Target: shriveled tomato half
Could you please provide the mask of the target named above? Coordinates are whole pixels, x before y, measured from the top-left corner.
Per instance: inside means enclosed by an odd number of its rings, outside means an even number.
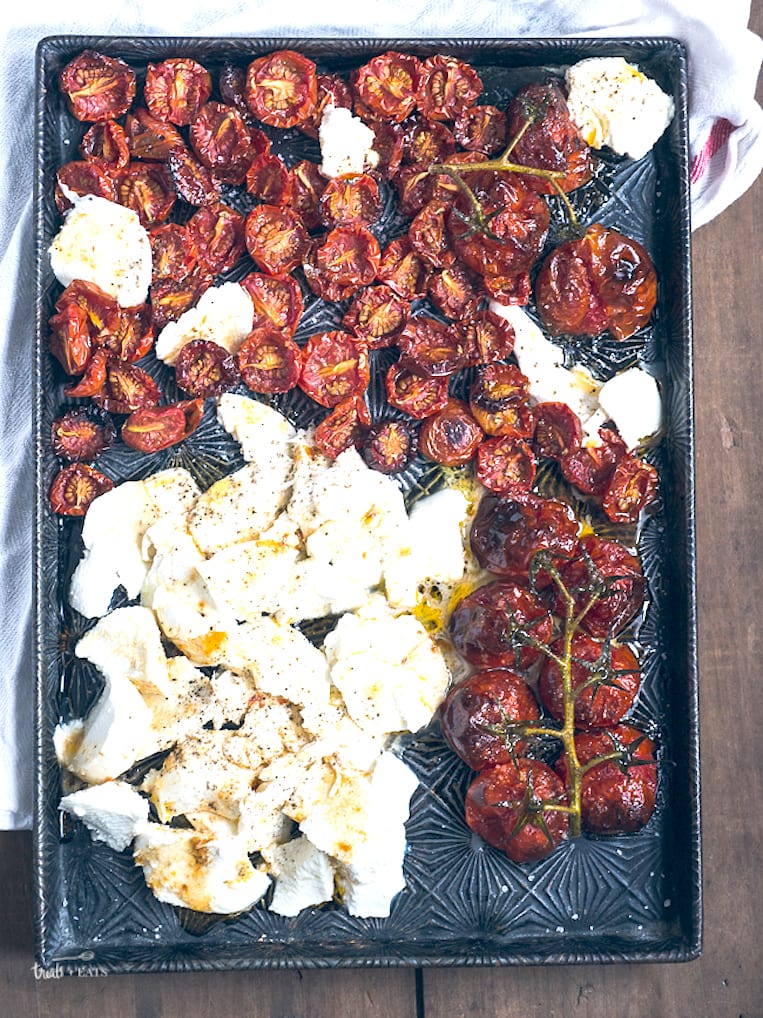
[[[149,63],[144,88],[144,97],[147,107],[154,116],[179,126],[189,126],[212,93],[212,78],[207,69],[195,60],[188,58],[168,58],[156,63]]]
[[[325,407],[333,407],[349,397],[362,394],[369,384],[370,374],[367,343],[363,340],[341,331],[328,331],[311,336],[303,349],[303,360],[299,386],[307,395]]]
[[[470,361],[470,352],[459,329],[426,315],[420,315],[411,319],[400,334],[398,342],[401,352],[401,364],[413,372],[430,377],[440,377],[452,375],[467,366]]]
[[[493,105],[475,105],[464,110],[457,118],[453,127],[454,138],[461,148],[490,156],[501,152],[506,146],[508,139],[508,127],[505,113]]]
[[[388,51],[375,57],[359,68],[353,78],[353,88],[361,103],[375,114],[399,123],[412,113],[416,107],[416,100],[421,74],[421,62],[414,56],[393,51]]]
[[[179,131],[169,123],[154,116],[144,107],[139,107],[125,118],[125,128],[131,158],[156,162],[164,162],[175,148],[183,148],[185,143]]]
[[[408,229],[408,236],[412,250],[428,265],[440,268],[452,265],[456,262],[456,256],[452,246],[447,224],[450,207],[448,203],[439,199],[431,199],[415,215]]]
[[[622,458],[617,465],[602,498],[602,508],[609,519],[616,523],[632,523],[637,521],[641,512],[656,499],[658,487],[658,473],[653,466],[636,456],[629,455]]]
[[[372,283],[376,277],[380,260],[380,247],[375,237],[365,226],[337,226],[327,234],[322,244],[316,249],[315,258],[316,267],[322,272],[330,274],[337,282],[354,286],[358,288]]]
[[[147,229],[166,221],[176,202],[177,192],[166,164],[146,161],[141,163],[131,163],[116,175],[116,196],[119,203],[131,209],[137,214],[142,225]]]
[[[152,281],[164,279],[182,280],[190,274],[197,263],[197,246],[185,224],[167,223],[154,228],[149,233],[152,255]]]
[[[155,281],[151,286],[150,299],[153,319],[157,328],[163,328],[168,322],[177,320],[186,310],[195,305],[202,293],[212,285],[214,276],[205,268],[197,264],[191,272],[180,278],[167,277]]]
[[[293,337],[303,311],[303,298],[299,284],[293,276],[285,275],[270,275],[259,272],[252,272],[241,280],[241,285],[249,294],[254,306],[253,331],[265,327],[271,327]]]
[[[423,114],[433,120],[454,120],[468,108],[475,104],[483,89],[481,80],[475,69],[463,61],[451,56],[437,54],[423,61],[420,83],[417,92],[417,105]]]
[[[448,401],[448,377],[426,377],[416,374],[397,362],[388,369],[386,377],[386,385],[387,399],[390,405],[409,414],[412,418],[421,419],[431,416],[444,408]]]
[[[481,364],[486,365],[508,359],[513,350],[516,336],[513,327],[504,319],[491,310],[484,308],[473,312],[466,318],[462,318],[458,324],[458,328],[464,335],[468,347],[474,351],[475,359]]]
[[[113,179],[105,164],[92,160],[75,160],[64,165],[57,171],[54,195],[57,208],[62,214],[72,207],[73,202],[68,196],[69,191],[78,196],[93,195],[113,201],[117,198]]]
[[[410,303],[397,295],[391,288],[384,284],[377,284],[365,288],[357,294],[342,320],[342,326],[367,341],[370,349],[377,349],[390,346],[397,341],[400,333],[410,318]]]
[[[450,398],[442,409],[426,417],[419,433],[419,450],[426,458],[446,466],[458,466],[470,462],[485,435],[471,414],[467,405],[462,401]]]
[[[230,272],[245,252],[245,220],[243,215],[224,203],[215,203],[198,209],[188,222],[188,229],[197,248],[199,262],[214,275]]]
[[[115,120],[108,120],[95,123],[86,131],[80,143],[80,153],[85,160],[96,161],[106,165],[112,171],[124,168],[129,161],[130,155],[126,132],[123,126]]]
[[[320,197],[318,208],[321,221],[328,229],[343,225],[355,225],[370,226],[380,218],[382,210],[382,203],[378,185],[375,179],[367,173],[334,178],[327,183]]]
[[[499,436],[486,439],[477,450],[476,478],[488,490],[504,495],[531,490],[537,469],[537,463],[533,451],[523,439],[511,436]]]
[[[102,387],[91,395],[97,406],[114,413],[128,414],[140,408],[157,405],[161,397],[160,389],[154,379],[144,370],[136,365],[111,358],[106,363],[106,376]]]
[[[534,409],[535,421],[535,429],[533,437],[533,446],[538,456],[551,458],[561,462],[564,458],[580,449],[582,441],[582,428],[580,420],[573,410],[565,403],[549,401],[537,404]]]
[[[253,391],[259,393],[281,393],[289,391],[297,385],[302,367],[301,350],[290,336],[270,326],[264,326],[254,330],[243,342],[237,353],[237,361],[240,374],[246,385]]]
[[[493,363],[479,367],[470,389],[469,402],[471,412],[485,432],[490,435],[517,434],[521,437],[531,437],[534,429],[534,418],[527,402],[529,395],[529,381],[515,364]]]
[[[216,173],[219,178],[231,184],[243,183],[250,160],[257,155],[269,152],[270,142],[263,132],[248,126],[241,111],[231,106],[211,100],[203,106],[189,127],[189,141],[194,152],[201,162]]]
[[[197,399],[160,406],[139,408],[131,413],[123,423],[120,433],[123,442],[134,450],[149,454],[162,450],[183,441],[199,426],[203,412],[203,400]]]
[[[388,420],[373,425],[366,436],[362,449],[363,458],[369,467],[385,474],[399,473],[408,467],[417,454],[417,434],[413,421],[401,420]]]
[[[434,270],[429,280],[428,291],[430,300],[447,317],[455,319],[475,313],[482,300],[482,296],[475,274],[457,263]]]
[[[329,458],[334,459],[350,447],[361,448],[371,425],[370,413],[362,396],[354,395],[340,402],[330,412],[316,427],[314,436],[316,446]]]
[[[94,460],[98,455],[112,446],[116,437],[116,429],[110,416],[105,412],[89,406],[79,406],[68,411],[55,419],[51,427],[51,443],[54,454],[59,458],[73,462]]]
[[[246,99],[250,112],[264,123],[274,127],[286,128],[301,124],[309,120],[317,100],[317,83],[315,63],[302,54],[292,50],[284,49],[256,59],[248,65],[246,81]]]
[[[288,199],[289,173],[283,160],[272,152],[267,152],[255,156],[250,163],[246,173],[246,191],[260,201],[272,205],[286,204]]]
[[[180,389],[194,397],[200,398],[215,397],[235,387],[240,378],[235,358],[223,347],[209,340],[193,340],[183,346],[174,364],[177,383]]]
[[[404,235],[392,240],[385,248],[379,261],[378,280],[385,283],[402,298],[410,301],[426,296],[431,268],[414,249],[408,236]]]
[[[48,343],[49,349],[68,375],[79,375],[84,371],[91,356],[92,344],[86,311],[79,304],[71,303],[48,319],[49,334]]]
[[[59,85],[66,98],[72,114],[80,121],[95,122],[118,118],[127,112],[135,96],[136,88],[136,74],[125,61],[89,49],[80,53],[64,67],[59,76]]]
[[[297,214],[289,208],[263,204],[250,211],[245,220],[245,248],[257,266],[264,271],[274,275],[289,274],[300,264],[309,246],[309,238],[303,222]]]
[[[317,138],[320,124],[323,114],[327,106],[338,108],[352,109],[352,95],[349,87],[338,74],[319,73],[315,76],[317,89],[316,100],[311,113],[299,126],[302,131],[310,137]]]
[[[75,517],[83,517],[93,500],[114,487],[113,481],[105,475],[88,464],[77,462],[68,464],[62,468],[53,481],[49,493],[50,505],[56,514]]]
[[[177,148],[171,151],[167,160],[167,166],[178,196],[191,205],[198,206],[213,204],[219,201],[221,194],[220,181],[191,152],[184,148]]]
[[[319,201],[326,184],[326,180],[321,174],[317,163],[307,160],[301,160],[289,170],[288,197],[286,204],[298,214],[307,230],[316,230],[322,225],[319,210]]]

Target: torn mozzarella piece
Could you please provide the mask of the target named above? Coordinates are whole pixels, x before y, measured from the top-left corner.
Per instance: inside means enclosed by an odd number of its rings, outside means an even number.
[[[174,364],[182,348],[188,343],[195,340],[204,340],[214,342],[231,354],[235,354],[252,329],[254,306],[246,289],[236,282],[228,282],[208,289],[202,294],[196,305],[188,309],[175,321],[170,322],[160,331],[155,344],[155,355],[169,366]]]
[[[161,634],[152,611],[140,606],[127,606],[116,610],[105,616],[79,640],[75,648],[75,656],[88,660],[96,666],[109,682],[129,681],[143,694],[156,694],[167,696],[170,684],[166,655],[161,640]]]
[[[320,172],[326,177],[331,178],[349,174],[361,174],[377,166],[380,157],[373,147],[375,140],[374,131],[348,109],[327,105],[324,110],[319,127],[319,140],[321,152]]]
[[[201,493],[191,475],[183,468],[172,468],[138,481],[126,481],[95,499],[90,506],[84,521],[82,533],[84,553],[73,574],[69,592],[70,605],[87,618],[102,616],[108,611],[114,591],[121,585],[130,599],[138,595],[149,568],[149,560],[143,555],[143,538],[147,529],[163,515],[184,515]]]
[[[197,567],[214,600],[241,621],[257,621],[264,613],[272,614],[289,601],[295,567],[299,552],[297,548],[284,543],[265,539],[240,542],[221,549]]]
[[[588,144],[595,148],[607,146],[617,153],[639,159],[653,147],[673,118],[675,110],[673,99],[662,90],[657,83],[621,57],[596,57],[580,61],[568,69],[565,76],[568,92],[567,103],[570,115]]]
[[[135,838],[134,855],[136,864],[142,867],[147,884],[158,899],[173,905],[211,914],[231,914],[247,910],[263,897],[271,883],[270,877],[251,865],[244,841],[237,837],[217,837],[193,830],[168,828],[158,824],[151,824]]]
[[[297,916],[304,908],[319,905],[332,899],[334,888],[334,865],[328,856],[313,846],[307,838],[301,836],[281,845],[272,846],[263,855],[275,879],[275,883],[270,910],[283,916]]]
[[[82,280],[94,284],[111,296],[123,307],[134,307],[147,302],[152,270],[152,254],[148,233],[141,224],[137,213],[123,205],[95,195],[76,196],[70,193],[74,206],[66,212],[64,223],[52,243],[49,252],[51,269],[64,288],[75,280]]]
[[[242,454],[248,462],[257,461],[264,469],[265,463],[286,480],[292,468],[292,445],[296,436],[295,429],[282,414],[261,401],[234,393],[226,393],[218,398],[217,405],[218,418],[225,429],[240,444]]]
[[[325,637],[324,648],[331,671],[331,680],[341,693],[350,716],[364,730],[373,736],[407,731],[416,732],[428,724],[448,689],[450,674],[444,659],[420,622],[410,614],[395,616],[378,598],[362,611],[343,615],[334,629]]]
[[[599,393],[599,402],[604,415],[612,421],[629,450],[633,450],[660,431],[662,426],[662,402],[658,382],[651,374],[637,367],[633,367],[617,374],[603,385]]]
[[[149,801],[125,781],[108,781],[101,784],[93,785],[63,796],[60,802],[60,808],[83,821],[95,840],[104,842],[116,851],[122,851],[130,845],[136,835],[141,832],[148,823]]]

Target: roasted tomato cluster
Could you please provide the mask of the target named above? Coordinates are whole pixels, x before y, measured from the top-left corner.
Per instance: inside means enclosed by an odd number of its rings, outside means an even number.
[[[607,440],[590,450],[580,448],[580,428],[567,408],[532,405],[525,380],[511,361],[514,331],[487,303],[524,304],[534,295],[539,313],[550,332],[627,338],[648,321],[657,296],[650,256],[635,241],[594,223],[581,238],[546,251],[550,219],[547,195],[572,191],[592,178],[595,158],[571,119],[561,82],[549,79],[523,87],[503,110],[484,102],[478,70],[445,53],[423,59],[389,49],[344,75],[324,71],[304,54],[284,48],[213,73],[193,59],[177,55],[148,65],[142,85],[129,63],[92,49],[80,53],[61,71],[60,87],[72,116],[85,125],[77,157],[58,169],[55,198],[62,216],[74,195],[95,194],[133,209],[150,236],[153,270],[148,302],[125,309],[90,284],[75,281],[60,298],[50,322],[50,349],[72,381],[65,394],[116,416],[117,436],[138,451],[153,452],[186,439],[201,419],[203,400],[240,385],[268,397],[297,388],[327,412],[318,427],[318,444],[331,457],[354,445],[372,466],[390,474],[404,469],[417,454],[450,467],[473,462],[481,484],[501,496],[531,491],[539,457],[558,458],[568,479],[619,522],[635,519],[656,493],[654,470]],[[194,306],[207,289],[233,273],[253,301],[252,331],[232,352],[207,338],[189,340],[174,364],[178,387],[185,398],[166,406],[143,362],[160,330]],[[372,130],[378,164],[329,180],[315,159],[282,157],[280,140],[283,129],[315,140],[326,107],[347,107]],[[386,395],[396,420],[371,421],[365,402],[374,351],[383,347],[397,356],[386,372]],[[309,336],[300,327],[305,300],[314,296],[340,306],[333,329]],[[381,244],[379,222],[390,201],[410,220],[406,231]],[[66,447],[79,463],[98,455],[87,425],[78,446],[72,433]],[[452,398],[451,381],[466,369],[477,372],[468,400]],[[501,155],[514,140],[511,158],[529,169],[522,173],[478,165]],[[56,498],[56,512],[84,512],[90,480],[78,480],[76,505]]]
[[[635,832],[649,821],[655,805],[657,770],[654,741],[626,721],[641,688],[641,665],[625,633],[643,608],[646,586],[638,557],[626,544],[587,533],[580,537],[573,511],[563,502],[530,494],[504,498],[489,494],[482,499],[471,528],[470,545],[478,564],[496,577],[465,596],[457,603],[449,619],[449,634],[455,648],[474,670],[450,691],[441,708],[441,729],[450,748],[476,773],[466,794],[465,815],[468,826],[515,862],[529,862],[548,856],[571,832],[574,816],[581,831],[596,835]],[[574,768],[575,796],[570,779]]]

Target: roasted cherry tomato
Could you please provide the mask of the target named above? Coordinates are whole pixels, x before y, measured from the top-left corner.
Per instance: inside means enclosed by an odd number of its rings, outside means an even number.
[[[565,403],[548,401],[540,403],[534,407],[535,427],[532,444],[538,456],[555,459],[560,462],[566,457],[577,452],[581,448],[582,438],[582,426],[576,413]]]
[[[476,477],[479,482],[490,491],[503,495],[509,495],[519,492],[529,492],[533,484],[537,468],[537,463],[533,451],[523,439],[511,436],[491,437],[482,442],[477,450]]]
[[[412,250],[429,266],[439,268],[454,266],[457,260],[452,248],[447,226],[450,205],[439,199],[431,199],[415,215],[408,229],[408,236]]]
[[[429,171],[428,166],[414,165],[404,165],[394,174],[393,181],[398,197],[398,205],[401,213],[406,216],[413,217],[435,198],[435,179]]]
[[[64,466],[52,482],[49,494],[50,503],[54,512],[60,515],[80,517],[84,515],[94,499],[112,489],[114,485],[110,478],[86,463],[76,462]]]
[[[419,432],[419,450],[426,458],[445,466],[456,466],[465,464],[473,458],[481,441],[485,438],[482,430],[469,411],[467,404],[460,400],[451,398],[442,409],[426,417]]]
[[[165,162],[173,150],[184,147],[184,141],[178,130],[167,122],[153,116],[147,109],[140,107],[125,118],[125,128],[130,154],[133,159],[144,160],[151,162]]]
[[[602,508],[609,519],[616,523],[632,523],[637,521],[641,512],[657,498],[658,475],[654,466],[635,456],[629,455],[622,458],[617,465],[602,498]]]
[[[497,764],[507,763],[528,752],[529,744],[521,730],[521,723],[537,721],[540,716],[538,704],[531,687],[518,675],[507,668],[477,671],[450,690],[440,710],[442,732],[450,748],[473,770],[479,771]]]
[[[415,115],[403,123],[403,161],[410,164],[427,165],[443,162],[455,153],[455,140],[451,131],[445,124],[431,120],[420,115]]]
[[[543,654],[536,644],[549,644],[554,634],[554,624],[550,613],[542,600],[524,584],[500,580],[478,588],[467,595],[456,605],[449,622],[449,632],[454,645],[460,654],[472,665],[482,668],[495,668],[506,667],[524,671],[532,666]]]
[[[590,635],[598,639],[616,636],[631,621],[642,606],[645,592],[645,583],[639,559],[621,543],[589,534],[580,539],[581,555],[566,563],[560,569],[561,577],[567,589],[573,596],[576,615],[585,612],[580,626]],[[559,600],[558,608],[561,614],[565,610]]]
[[[438,54],[426,59],[421,66],[421,76],[416,98],[418,107],[425,116],[433,120],[454,120],[464,113],[466,109],[475,104],[484,87],[476,70],[466,63],[454,57]]]
[[[157,328],[163,328],[168,322],[177,320],[186,310],[195,305],[202,294],[212,285],[214,277],[204,266],[196,265],[193,270],[182,278],[161,278],[152,283],[150,291],[150,304],[154,323]],[[195,241],[191,241],[195,249]]]
[[[326,185],[326,180],[321,174],[317,164],[308,160],[302,160],[291,168],[289,175],[286,204],[297,213],[308,231],[318,230],[322,225],[319,211],[319,204],[320,198]]]
[[[515,341],[515,332],[509,322],[489,309],[481,309],[473,312],[466,318],[459,321],[458,328],[464,335],[468,346],[474,350],[474,356],[478,363],[485,365],[508,358],[513,350]],[[488,373],[487,378],[500,379],[500,372],[495,372],[492,376]]]
[[[251,297],[254,307],[253,330],[265,327],[271,327],[293,337],[303,311],[303,302],[302,293],[298,283],[293,277],[286,275],[273,276],[258,272],[252,272],[241,280],[241,284]]]
[[[480,287],[474,273],[457,263],[433,270],[428,286],[428,294],[431,301],[443,314],[452,319],[459,319],[475,313],[482,299]],[[472,346],[472,339],[468,337],[468,345]]]
[[[434,378],[417,375],[396,361],[388,370],[386,377],[387,400],[391,406],[403,411],[416,419],[422,419],[430,416],[445,408],[449,399],[447,377]]]
[[[115,180],[117,201],[135,212],[144,228],[149,229],[167,220],[176,202],[177,193],[167,166],[163,163],[148,162],[136,163],[131,162],[126,168],[118,172]]]
[[[355,92],[363,106],[383,118],[399,122],[409,116],[416,108],[416,98],[420,80],[421,68],[420,61],[414,56],[393,51],[388,51],[375,57],[359,68],[353,77],[352,84]]]
[[[77,383],[64,386],[64,394],[70,398],[85,398],[93,396],[102,391],[107,379],[107,369],[111,356],[105,348],[97,348],[93,353],[87,363],[84,373]]]
[[[116,430],[113,422],[108,414],[95,408],[82,406],[73,408],[54,420],[51,429],[51,443],[54,454],[60,458],[71,462],[92,460],[113,445],[116,437]]]
[[[158,118],[180,126],[187,126],[193,121],[212,93],[212,80],[208,71],[195,60],[188,58],[168,58],[156,63],[149,63],[144,88],[144,98],[149,111]]]
[[[107,120],[93,124],[85,133],[80,144],[80,152],[85,160],[94,161],[104,164],[112,171],[121,169],[129,163],[130,153],[126,134],[122,125],[114,120]]]
[[[510,137],[521,135],[512,151],[512,158],[515,162],[536,168],[558,172],[564,175],[555,182],[564,191],[568,193],[591,179],[593,168],[592,151],[571,119],[563,91],[556,81],[546,83],[532,83],[521,89],[511,101],[507,112]],[[526,175],[522,178],[528,186],[539,193],[546,194],[556,193],[553,185],[541,176]]]
[[[199,261],[211,274],[218,275],[231,271],[246,251],[244,215],[224,203],[216,203],[200,207],[193,215],[187,224],[191,236],[197,248]]]
[[[657,299],[656,273],[649,254],[641,244],[617,231],[594,222],[581,239],[562,243],[549,254],[541,266],[535,284],[536,306],[546,328],[554,334],[597,336],[608,330],[617,341],[627,339],[648,323]]]
[[[410,319],[397,339],[401,352],[401,364],[413,372],[430,377],[450,376],[470,364],[471,352],[464,341],[463,336],[455,326],[445,324],[434,318],[424,315]]]
[[[49,335],[48,344],[50,352],[58,361],[67,375],[80,375],[85,369],[91,357],[92,349],[88,317],[84,308],[75,303],[66,305],[48,320]]]
[[[347,449],[353,447],[358,449],[362,446],[371,425],[370,413],[363,398],[357,395],[349,397],[336,405],[316,427],[314,436],[316,446],[329,458],[334,459]]]
[[[269,152],[271,143],[262,131],[248,127],[241,112],[233,106],[211,101],[203,106],[189,128],[189,141],[194,152],[199,160],[222,180],[231,184],[240,184],[244,181],[250,161],[257,155]]]
[[[115,119],[127,112],[134,98],[136,90],[136,77],[134,71],[122,59],[110,57],[97,51],[89,49],[82,52],[67,64],[60,73],[59,84],[67,99],[72,114],[80,121],[95,122]]]
[[[270,326],[263,326],[252,331],[242,344],[237,353],[237,360],[239,372],[244,382],[254,393],[281,393],[289,391],[297,385],[301,370],[301,350],[290,336]]]
[[[520,272],[515,274],[494,276],[487,274],[483,277],[483,283],[488,295],[499,304],[511,306],[523,306],[528,303],[532,290],[532,286],[529,272]]]
[[[378,184],[374,178],[368,174],[357,174],[334,178],[327,183],[319,199],[318,210],[321,221],[329,230],[339,226],[355,225],[370,226],[380,218],[382,210],[382,203]]]
[[[508,140],[508,128],[505,114],[493,105],[476,105],[468,108],[458,116],[454,124],[453,131],[456,142],[462,148],[489,156],[499,153],[505,148]]]
[[[148,454],[168,448],[184,440],[195,430],[199,423],[203,412],[202,401],[198,400],[184,401],[168,405],[141,408],[131,413],[123,423],[120,433],[123,442],[134,450]]]
[[[157,405],[161,397],[160,389],[149,373],[136,365],[110,357],[106,364],[105,379],[102,387],[92,394],[93,401],[100,407],[113,413],[128,414],[138,409]]]
[[[287,128],[307,122],[312,115],[317,99],[317,84],[315,64],[305,56],[293,50],[283,49],[253,60],[248,66],[246,82],[246,99],[250,112],[264,123],[274,127]]]
[[[580,630],[571,637],[571,680],[575,698],[574,717],[576,726],[583,728],[607,727],[619,723],[633,706],[641,684],[641,675],[638,661],[631,649],[623,644],[594,640]],[[564,721],[564,697],[562,672],[557,662],[550,657],[543,666],[538,688],[541,700],[547,711],[557,720]],[[551,650],[560,658],[564,653],[564,641],[560,640],[552,644]]]
[[[93,195],[112,201],[116,201],[116,193],[114,183],[109,171],[104,164],[95,161],[75,160],[64,165],[57,171],[54,196],[57,208],[63,214],[74,205],[67,195],[70,191],[79,196]]]
[[[342,326],[367,341],[370,349],[377,349],[387,347],[395,343],[410,317],[410,303],[397,295],[392,289],[383,283],[363,288],[353,299],[352,303],[342,319]]]
[[[260,205],[250,211],[245,220],[245,241],[246,249],[257,266],[264,271],[273,275],[284,275],[289,273],[301,263],[309,247],[309,238],[303,222],[295,212],[288,208],[270,205]]]
[[[349,397],[363,395],[370,379],[367,344],[362,340],[342,331],[329,331],[311,336],[303,349],[303,358],[299,386],[307,395],[323,406],[332,408]]]
[[[265,152],[258,155],[251,161],[246,173],[246,190],[258,200],[264,203],[272,205],[282,205],[288,203],[289,190],[289,172],[283,160],[272,152]]]
[[[193,397],[200,398],[215,397],[234,388],[240,379],[235,358],[224,348],[210,340],[193,340],[182,347],[174,363],[177,384],[181,390]]]
[[[330,231],[315,251],[315,264],[319,271],[328,274],[339,284],[360,287],[368,285],[375,280],[379,266],[380,252],[378,242],[373,234],[363,226],[339,226]]]
[[[617,725],[608,729],[579,733],[575,739],[576,754],[581,765],[586,767],[581,786],[581,816],[583,829],[588,833],[606,835],[637,832],[649,821],[654,811],[658,779],[654,742],[641,731],[629,725]],[[563,780],[567,780],[566,758],[561,756],[556,766]]]
[[[568,805],[565,788],[558,776],[547,764],[537,760],[520,758],[516,763],[501,764],[477,773],[466,794],[465,811],[467,825],[489,844],[502,851],[515,863],[533,862],[548,856],[566,837],[569,825],[568,813],[555,807]]]
[[[401,236],[391,241],[382,252],[378,268],[378,280],[384,282],[402,298],[410,301],[426,296],[430,269],[413,249],[408,236]]]
[[[104,330],[94,338],[94,344],[107,350],[118,359],[132,363],[144,357],[152,348],[156,337],[156,326],[153,320],[151,307],[146,303],[132,308],[121,308],[116,328],[110,331]]]
[[[500,576],[528,577],[533,556],[540,551],[546,551],[554,560],[563,561],[572,559],[579,552],[578,523],[571,506],[556,499],[544,498],[528,492],[507,499],[488,493],[481,500],[470,531],[471,548],[481,566]]]
[[[149,233],[152,255],[152,281],[155,282],[162,279],[183,280],[192,272],[197,263],[197,247],[187,227],[176,223],[167,223],[152,229]]]
[[[471,412],[482,428],[488,435],[513,435],[526,438],[531,437],[534,426],[534,418],[527,403],[529,392],[529,380],[514,364],[492,363],[486,366],[479,367],[470,389],[469,402]]]
[[[383,120],[357,111],[374,132],[374,138],[373,149],[379,157],[377,165],[374,169],[374,174],[380,179],[391,181],[401,166],[403,145],[403,133],[401,125],[396,122]]]
[[[191,152],[184,148],[176,148],[167,157],[167,167],[178,196],[191,205],[197,207],[216,203],[220,201],[221,190],[219,181],[208,168],[203,165]]]
[[[582,493],[599,497],[605,494],[617,465],[626,454],[626,447],[616,432],[603,427],[599,431],[601,442],[594,446],[583,446],[563,456],[561,462],[562,472],[565,478]]]
[[[413,460],[417,452],[417,437],[415,428],[410,421],[389,420],[372,426],[367,434],[362,447],[363,458],[369,467],[387,475],[400,472],[407,468]]]
[[[245,97],[246,85],[246,70],[226,60],[223,64],[218,80],[218,88],[224,103],[249,117],[249,112]]]

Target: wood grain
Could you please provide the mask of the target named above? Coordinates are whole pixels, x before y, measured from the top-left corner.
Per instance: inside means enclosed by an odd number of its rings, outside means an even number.
[[[12,1018],[188,1018],[198,1016],[269,1018],[474,1018],[686,1018],[763,1018],[763,971],[760,872],[763,855],[763,774],[758,747],[763,721],[763,685],[761,678],[760,580],[763,563],[760,388],[763,377],[761,278],[763,180],[714,222],[695,232],[693,259],[696,368],[697,505],[705,932],[703,957],[689,964],[428,970],[361,970],[93,977],[37,980],[33,968],[31,834],[0,832],[0,1014]],[[763,31],[763,4],[755,0],[750,27]]]

